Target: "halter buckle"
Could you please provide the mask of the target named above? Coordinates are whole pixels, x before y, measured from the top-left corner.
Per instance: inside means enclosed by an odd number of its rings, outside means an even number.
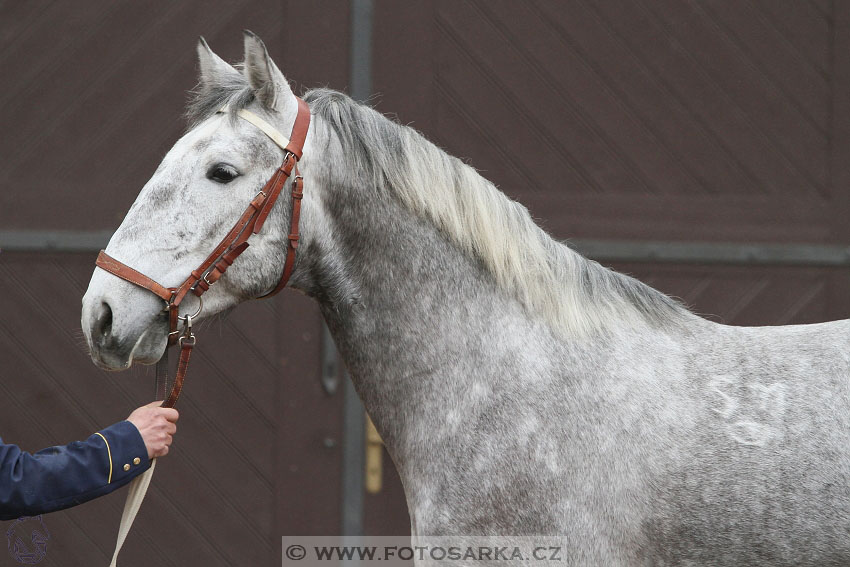
[[[297,165],[298,159],[296,155],[292,151],[286,150],[283,160],[279,169],[288,176],[292,170]],[[287,170],[287,166],[290,162],[290,158],[292,158],[291,166]]]

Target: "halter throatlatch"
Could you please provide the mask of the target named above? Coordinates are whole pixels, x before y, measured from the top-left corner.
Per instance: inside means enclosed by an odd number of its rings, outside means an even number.
[[[165,301],[169,324],[168,342],[165,352],[157,364],[156,399],[164,399],[162,407],[173,407],[180,395],[195,339],[192,329],[192,322],[203,310],[202,295],[219,280],[233,262],[249,247],[248,239],[260,231],[286,182],[294,170],[295,174],[292,185],[292,210],[286,260],[277,286],[262,297],[273,296],[284,288],[293,271],[298,244],[301,201],[303,196],[303,181],[296,164],[301,157],[310,122],[309,106],[297,96],[298,110],[289,141],[262,118],[246,110],[238,110],[237,115],[255,125],[284,150],[285,154],[281,165],[249,204],[232,228],[207,257],[178,287],[168,288],[108,255],[101,249],[96,262],[96,266],[126,281],[150,291]],[[182,350],[174,382],[166,399],[168,349],[178,342]],[[179,305],[190,291],[199,298],[199,307],[193,315],[179,316]],[[182,332],[177,329],[180,320],[184,321]]]

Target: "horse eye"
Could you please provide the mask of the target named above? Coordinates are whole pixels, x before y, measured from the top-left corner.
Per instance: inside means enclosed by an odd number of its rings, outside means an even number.
[[[224,163],[220,163],[215,165],[209,170],[207,175],[208,179],[224,184],[229,182],[238,177],[239,173],[234,167]]]

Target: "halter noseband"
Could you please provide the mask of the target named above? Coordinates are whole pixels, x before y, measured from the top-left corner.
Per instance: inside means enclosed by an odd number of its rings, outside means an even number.
[[[238,110],[236,114],[256,126],[285,151],[285,156],[281,165],[249,204],[233,227],[208,256],[178,287],[165,287],[154,280],[110,256],[102,249],[98,255],[96,266],[126,281],[150,291],[165,301],[169,320],[169,331],[166,351],[157,365],[156,399],[164,399],[167,376],[168,348],[179,342],[181,350],[177,373],[168,398],[163,402],[162,407],[173,407],[181,391],[195,337],[192,331],[192,319],[197,317],[203,309],[202,295],[218,280],[241,253],[249,246],[248,239],[260,231],[286,182],[294,170],[295,174],[291,192],[293,201],[286,260],[278,283],[275,288],[260,298],[273,296],[283,289],[292,274],[298,245],[301,201],[303,196],[303,180],[296,165],[302,154],[304,142],[310,125],[310,111],[308,105],[297,96],[298,110],[289,141],[270,124],[258,116],[244,109]],[[180,316],[178,310],[180,304],[190,291],[199,298],[199,307],[193,315]],[[178,338],[178,320],[184,321],[183,334]]]

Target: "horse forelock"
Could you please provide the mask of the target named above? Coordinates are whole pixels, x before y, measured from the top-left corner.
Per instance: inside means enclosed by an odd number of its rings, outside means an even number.
[[[463,251],[481,260],[504,291],[514,296],[533,314],[546,320],[557,330],[568,335],[583,334],[608,327],[618,321],[638,320],[658,325],[676,325],[691,313],[681,303],[631,277],[615,272],[587,259],[551,237],[535,223],[525,207],[508,197],[471,167],[437,147],[411,127],[401,125],[342,93],[329,89],[314,89],[303,95],[314,115],[321,118],[341,143],[343,151],[332,158],[336,166],[370,182],[370,186],[388,190],[413,212],[430,220]],[[192,125],[202,121],[227,104],[233,112],[250,104],[255,99],[246,80],[234,75],[215,87],[196,92],[187,109],[187,116]]]
[[[189,131],[205,120],[218,112],[224,107],[228,107],[232,119],[236,120],[236,111],[248,107],[256,98],[255,94],[244,75],[234,73],[211,77],[215,82],[203,86],[199,85],[190,92],[190,97],[186,109],[185,114]],[[243,65],[236,65],[237,69]]]

